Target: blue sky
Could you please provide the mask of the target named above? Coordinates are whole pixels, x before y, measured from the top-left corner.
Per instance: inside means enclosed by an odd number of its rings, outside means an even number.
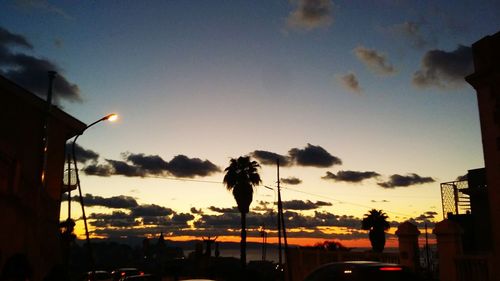
[[[206,160],[223,170],[230,158],[261,150],[286,156],[293,147],[307,152],[308,144],[340,159],[343,165],[302,165],[299,161],[281,171],[282,176],[299,178],[302,182],[284,191],[284,200],[330,201],[333,205],[295,211],[311,220],[317,212],[360,218],[370,208],[384,209],[393,220],[400,221],[431,212],[436,219],[442,218],[439,183],[453,180],[470,169],[483,166],[480,132],[475,91],[460,78],[471,70],[470,45],[483,37],[499,31],[499,1],[334,1],[320,0],[262,1],[83,1],[78,3],[61,1],[21,0],[3,2],[0,14],[0,27],[12,36],[20,36],[32,44],[33,49],[17,44],[1,42],[13,57],[18,53],[50,61],[59,66],[64,79],[77,86],[79,90],[60,99],[60,107],[87,124],[113,111],[121,115],[116,124],[100,124],[85,133],[78,141],[82,146],[100,155],[84,165],[111,165],[108,160],[125,161],[122,153],[156,155],[169,162],[177,155]],[[221,184],[175,180],[176,174],[167,169],[158,175],[169,179],[121,175],[111,168],[111,176],[82,175],[82,185],[85,193],[103,197],[131,196],[141,205],[156,205],[171,209],[177,214],[193,214],[193,219],[186,221],[185,230],[200,229],[206,233],[214,230],[196,221],[215,219],[222,214],[209,210],[210,206],[231,208],[235,204],[232,196]],[[338,176],[340,171],[374,172],[379,175],[356,183],[322,178],[329,172]],[[220,182],[224,174],[213,170],[205,176],[191,175],[182,179]],[[262,165],[263,184],[275,186],[274,166]],[[377,183],[389,182],[392,175],[400,175],[411,183],[386,189]],[[253,203],[275,201],[274,192],[259,188]],[[108,214],[118,210],[100,205],[91,208],[90,212]],[[145,218],[133,218],[136,228],[146,227]],[[348,224],[340,226],[350,230],[356,238],[355,227]],[[1,64],[2,73],[9,78],[8,66]],[[193,207],[203,209],[204,215],[191,213]],[[156,229],[171,229],[165,224],[155,224]],[[173,218],[167,211],[162,217]],[[346,235],[332,238],[349,239]]]

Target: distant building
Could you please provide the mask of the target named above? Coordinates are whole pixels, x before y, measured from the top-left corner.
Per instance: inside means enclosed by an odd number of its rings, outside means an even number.
[[[51,106],[47,117],[48,127],[47,135],[49,140],[46,158],[45,181],[45,187],[42,187],[41,176],[43,164],[43,148],[44,122],[48,107],[46,102],[32,93],[5,78],[0,75],[0,222],[0,269],[10,257],[16,254],[24,254],[33,268],[33,280],[37,281],[42,279],[52,266],[61,262],[61,256],[59,236],[59,222],[60,206],[62,191],[66,141],[85,129],[86,125],[55,106]]]

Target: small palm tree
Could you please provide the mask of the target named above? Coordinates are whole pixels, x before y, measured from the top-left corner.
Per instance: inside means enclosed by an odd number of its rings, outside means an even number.
[[[244,157],[240,157],[237,159],[231,159],[230,164],[225,170],[225,175],[223,179],[223,182],[228,190],[231,191],[237,203],[237,206],[241,215],[241,233],[240,254],[241,264],[244,269],[246,266],[246,215],[249,211],[249,207],[253,198],[253,187],[261,183],[261,178],[257,171],[260,166],[256,161],[251,161],[249,156]]]
[[[381,210],[372,209],[368,213],[364,215],[362,222],[362,230],[369,230],[369,237],[372,247],[372,251],[380,253],[384,250],[385,244],[385,231],[390,228],[389,222],[387,221],[388,217],[386,213]]]

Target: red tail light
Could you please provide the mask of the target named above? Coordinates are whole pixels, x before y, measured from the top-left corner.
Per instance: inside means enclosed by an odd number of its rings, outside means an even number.
[[[144,272],[140,271],[140,275],[144,275]]]
[[[127,274],[125,272],[121,272],[121,276],[125,276]]]
[[[400,267],[380,267],[379,270],[382,271],[401,271],[404,270]]]

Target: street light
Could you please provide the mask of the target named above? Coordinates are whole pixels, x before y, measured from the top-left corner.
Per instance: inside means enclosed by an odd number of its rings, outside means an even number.
[[[94,270],[94,265],[92,253],[91,249],[89,233],[88,228],[86,215],[85,214],[83,198],[81,188],[78,170],[77,163],[76,154],[76,150],[75,148],[77,139],[88,129],[94,125],[98,123],[106,120],[113,121],[117,120],[118,115],[114,113],[107,115],[85,127],[74,139],[72,145],[72,154],[73,162],[75,170],[76,180],[77,185],[79,194],[79,199],[82,210],[82,215],[84,223],[86,238],[87,245],[89,253],[91,265],[92,270]]]

